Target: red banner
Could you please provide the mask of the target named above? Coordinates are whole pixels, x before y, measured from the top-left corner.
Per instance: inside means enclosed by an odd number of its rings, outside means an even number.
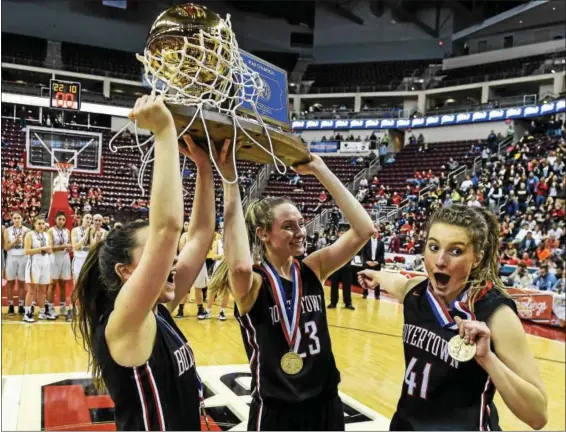
[[[507,291],[516,303],[520,318],[538,323],[550,325],[554,327],[566,327],[563,317],[558,317],[554,310],[559,311],[561,298],[555,299],[554,293],[550,292],[544,292],[518,289],[514,288],[508,288]]]

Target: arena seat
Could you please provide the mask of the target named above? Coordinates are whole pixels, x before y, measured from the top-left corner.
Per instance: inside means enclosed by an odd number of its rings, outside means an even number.
[[[397,192],[404,199],[404,190],[408,184],[407,180],[413,178],[416,171],[420,172],[425,171],[432,170],[433,174],[438,175],[443,171],[441,167],[447,163],[451,157],[461,165],[472,162],[471,158],[466,160],[465,156],[471,144],[478,141],[456,141],[458,142],[428,143],[428,151],[424,152],[419,152],[419,145],[406,145],[403,150],[395,155],[395,162],[389,165],[385,164],[377,175],[380,185],[389,186],[392,192]],[[378,198],[376,194],[370,194],[369,199],[364,203],[364,207],[368,209],[372,207]],[[372,178],[367,178],[370,183]]]
[[[70,179],[71,183],[76,182],[84,189],[100,187],[102,194],[102,198],[92,210],[114,214],[118,220],[121,215],[130,218],[134,212],[130,207],[132,200],[145,199],[149,196],[152,171],[150,164],[144,175],[143,183],[147,195],[143,197],[136,178],[130,174],[116,174],[122,165],[129,171],[129,166],[133,164],[140,168],[140,155],[137,150],[125,149],[113,154],[108,147],[108,143],[114,133],[104,129],[102,154],[103,160],[103,175],[79,173],[73,173]],[[3,162],[12,160],[16,162],[21,159],[25,150],[25,137],[16,121],[9,119],[2,119],[2,127],[4,136],[8,144],[2,151]],[[185,201],[185,213],[189,213],[192,207],[192,200],[194,196],[195,178],[183,177],[183,186],[186,192]],[[262,165],[246,161],[237,161],[238,173],[245,173],[254,179]],[[222,214],[223,209],[221,195],[222,187],[221,180],[215,170],[214,180],[217,193],[217,214]],[[130,145],[129,138],[119,137],[115,145]],[[186,166],[195,174],[197,169],[189,159]],[[115,209],[119,198],[125,207],[121,210]],[[73,129],[87,129],[74,125]],[[95,158],[94,153],[90,157]]]
[[[305,219],[309,220],[325,209],[332,207],[332,198],[329,194],[327,199],[323,204],[319,200],[319,195],[324,188],[314,176],[299,176],[304,183],[300,191],[295,185],[289,184],[295,173],[288,168],[286,176],[279,175],[277,171],[273,169],[267,186],[264,192],[264,196],[286,196],[292,200],[297,205],[303,204],[304,206],[302,213]],[[326,164],[339,179],[345,184],[351,181],[366,166],[358,165],[350,165],[351,157],[339,157],[334,156],[323,158]]]
[[[2,32],[2,62],[24,64],[38,66],[43,66],[47,51],[47,40],[35,37],[34,37]]]
[[[385,62],[330,64],[310,64],[305,72],[304,81],[314,81],[311,91],[318,92],[318,89],[327,87],[356,89],[358,87],[386,87],[390,89],[394,89],[400,84],[403,77],[415,75],[420,76],[430,63],[439,63],[440,59],[432,60],[390,61]]]
[[[481,82],[489,80],[503,79],[521,76],[529,76],[549,57],[548,53],[539,55],[520,58],[491,63],[487,63],[437,72],[437,76],[444,75],[444,79],[440,82],[440,86],[449,86]],[[560,57],[566,55],[566,50],[553,55]]]

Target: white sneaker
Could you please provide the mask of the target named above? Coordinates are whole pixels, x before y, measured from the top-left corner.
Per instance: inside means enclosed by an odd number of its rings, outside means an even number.
[[[57,318],[59,314],[58,315],[55,309],[54,305],[50,305],[49,308],[49,314],[55,318],[52,319],[56,319]]]
[[[39,313],[39,319],[44,320],[56,320],[57,318],[57,316],[52,315],[50,310],[47,312],[43,311]]]
[[[59,315],[64,316],[68,315],[67,314],[67,310],[66,306],[60,306],[59,313]]]
[[[26,322],[30,323],[34,323],[35,321],[33,314],[30,311],[29,313],[25,313],[23,317],[23,321]]]
[[[225,321],[227,319],[225,315],[224,311],[221,311],[218,316],[218,320]]]

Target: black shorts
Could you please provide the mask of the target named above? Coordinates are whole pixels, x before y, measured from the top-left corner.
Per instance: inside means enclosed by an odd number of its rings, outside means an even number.
[[[205,261],[208,273],[210,275],[212,274],[212,270],[216,261],[210,258],[207,258]]]
[[[304,401],[295,404],[281,403],[263,403],[254,397],[251,402],[247,431],[315,431],[345,431],[344,413],[341,398],[336,394],[331,395]]]

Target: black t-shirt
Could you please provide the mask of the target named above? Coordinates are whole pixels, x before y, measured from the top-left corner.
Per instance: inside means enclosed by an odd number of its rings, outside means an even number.
[[[148,361],[143,365],[136,367],[122,367],[111,358],[104,334],[108,320],[108,316],[103,317],[95,332],[94,355],[102,370],[102,377],[110,395],[115,404],[115,419],[118,430],[200,430],[200,408],[199,379],[196,371],[193,353],[185,337],[175,323],[166,307],[158,304],[156,316],[157,330],[154,348]]]
[[[426,296],[428,279],[407,293],[404,300],[404,324],[402,337],[404,346],[406,369],[400,400],[392,423],[405,430],[499,430],[497,410],[493,402],[495,388],[486,371],[473,360],[466,362],[459,362],[451,358],[448,352],[448,342],[458,331],[442,328]],[[497,290],[492,288],[475,303],[474,312],[476,320],[486,322],[499,307],[506,305],[517,311],[514,301]]]
[[[252,396],[267,402],[271,401],[278,402],[295,403],[326,394],[335,394],[340,380],[340,375],[333,356],[326,315],[324,293],[322,286],[314,272],[301,261],[299,265],[303,291],[302,308],[299,324],[299,341],[294,345],[298,347],[296,351],[303,359],[303,368],[297,375],[288,375],[281,369],[281,359],[290,349],[281,325],[279,312],[269,280],[264,272],[256,269],[263,278],[263,283],[259,289],[258,298],[250,311],[242,317],[236,309],[236,316],[240,322],[243,339],[252,372]],[[292,294],[292,282],[281,278],[286,294],[289,302]]]

